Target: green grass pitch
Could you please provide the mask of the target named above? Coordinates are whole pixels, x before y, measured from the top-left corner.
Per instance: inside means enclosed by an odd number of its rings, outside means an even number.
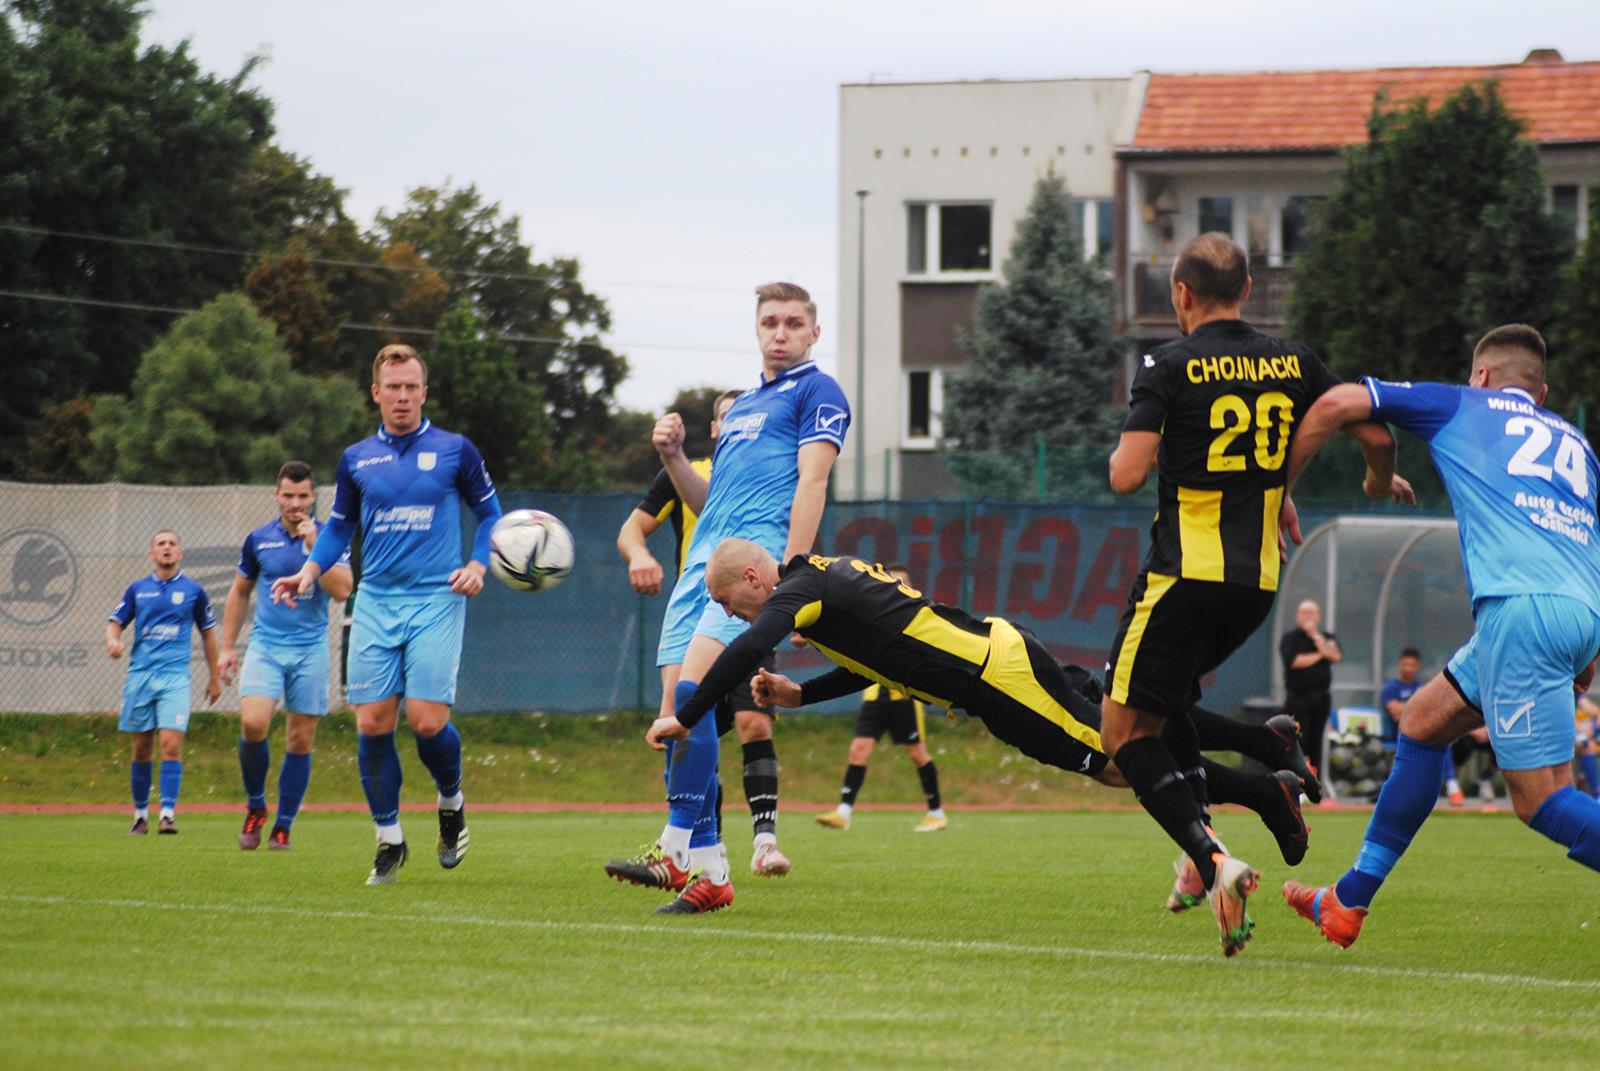
[[[123,815],[0,815],[0,906],[8,920],[0,951],[0,1066],[40,1068],[664,1068],[1242,1068],[1593,1068],[1600,1051],[1600,882],[1509,816],[1436,816],[1379,900],[1359,944],[1345,952],[1324,943],[1283,905],[1276,888],[1289,875],[1251,817],[1226,814],[1220,828],[1235,850],[1264,870],[1255,941],[1239,960],[1223,960],[1209,913],[1165,914],[1171,848],[1147,817],[1134,813],[959,813],[947,833],[913,835],[914,813],[859,813],[854,829],[836,834],[790,814],[781,829],[796,871],[783,880],[749,878],[742,808],[728,808],[738,901],[710,917],[656,918],[663,895],[605,880],[600,865],[656,833],[656,816],[480,814],[471,818],[472,852],[456,872],[436,866],[431,815],[405,815],[414,853],[395,887],[366,889],[371,826],[353,814],[307,813],[297,824],[291,853],[238,851],[235,816],[181,815],[179,837],[126,838]],[[1336,875],[1359,844],[1363,815],[1318,814],[1302,881]]]

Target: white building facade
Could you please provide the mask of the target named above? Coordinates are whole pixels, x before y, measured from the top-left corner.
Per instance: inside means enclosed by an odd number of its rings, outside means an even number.
[[[951,494],[955,489],[938,455],[944,378],[965,363],[958,333],[969,328],[979,285],[995,280],[1037,179],[1052,169],[1064,178],[1079,215],[1087,256],[1111,257],[1115,229],[1114,148],[1131,134],[1130,79],[1079,79],[1046,81],[844,85],[840,92],[839,297],[836,332],[839,378],[856,411],[852,433],[834,473],[834,492],[842,499],[918,498]]]

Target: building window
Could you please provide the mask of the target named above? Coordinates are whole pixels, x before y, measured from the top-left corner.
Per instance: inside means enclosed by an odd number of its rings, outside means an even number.
[[[1288,198],[1283,209],[1281,219],[1281,254],[1287,259],[1299,257],[1308,251],[1310,246],[1309,218],[1312,205],[1323,200],[1322,196],[1306,195],[1293,195]]]
[[[1583,217],[1581,210],[1581,188],[1576,185],[1556,185],[1551,188],[1551,212],[1569,232],[1578,237],[1582,238],[1582,229],[1580,223]]]
[[[913,275],[967,272],[987,272],[992,270],[992,206],[988,204],[960,203],[945,204],[907,203],[907,273]]]
[[[1072,203],[1073,222],[1078,226],[1083,243],[1085,259],[1099,258],[1108,260],[1111,254],[1114,232],[1114,201],[1105,199],[1074,199]]]
[[[927,253],[928,205],[919,203],[907,204],[908,243],[907,260],[907,273],[912,274],[924,274],[927,270]]]
[[[906,379],[905,406],[902,445],[908,448],[933,448],[941,437],[942,373],[940,369],[910,369],[905,372]]]
[[[1200,197],[1198,204],[1199,233],[1206,233],[1216,231],[1232,236],[1233,230],[1234,198],[1230,197]]]

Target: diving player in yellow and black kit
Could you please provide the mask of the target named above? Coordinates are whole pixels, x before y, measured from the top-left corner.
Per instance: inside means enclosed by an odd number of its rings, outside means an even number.
[[[706,567],[708,594],[730,614],[752,622],[751,628],[728,646],[675,717],[658,718],[645,737],[654,748],[681,737],[730,689],[749,679],[757,701],[784,707],[803,706],[858,692],[873,682],[937,706],[963,709],[983,720],[991,734],[1040,762],[1123,787],[1127,783],[1100,748],[1098,683],[1088,670],[1058,663],[1031,634],[999,617],[977,620],[959,609],[935,603],[879,566],[856,558],[797,555],[781,568],[765,549],[745,539],[727,539],[719,545]],[[1216,802],[1238,802],[1261,815],[1290,865],[1298,864],[1306,849],[1307,831],[1297,806],[1302,784],[1313,776],[1296,741],[1291,723],[1249,727],[1203,711],[1196,712],[1208,748],[1239,750],[1279,770],[1276,774],[1247,774],[1207,761]],[[793,630],[839,667],[802,685],[760,667],[761,658]]]

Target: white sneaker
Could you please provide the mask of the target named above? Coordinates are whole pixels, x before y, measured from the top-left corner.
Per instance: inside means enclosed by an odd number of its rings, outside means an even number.
[[[775,877],[782,877],[790,872],[792,865],[789,859],[780,851],[775,843],[765,842],[756,847],[751,862],[751,871],[754,876]]]

